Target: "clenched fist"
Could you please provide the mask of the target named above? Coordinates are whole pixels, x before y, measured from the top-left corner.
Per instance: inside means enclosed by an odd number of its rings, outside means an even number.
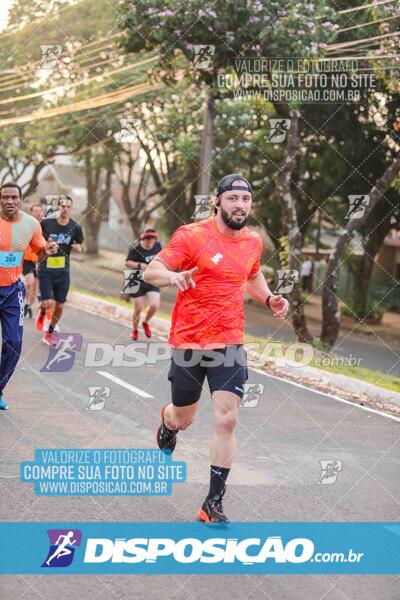
[[[284,298],[280,295],[271,295],[269,301],[269,306],[273,313],[275,318],[279,320],[285,318],[288,312],[289,308],[289,302]]]

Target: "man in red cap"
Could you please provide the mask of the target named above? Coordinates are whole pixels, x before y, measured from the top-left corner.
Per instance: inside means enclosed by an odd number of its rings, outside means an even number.
[[[149,322],[159,308],[160,302],[160,289],[141,280],[137,291],[128,295],[134,298],[133,329],[130,337],[133,341],[138,339],[138,327],[141,313],[144,306],[144,301],[147,297],[148,305],[148,309],[142,325],[147,338],[151,338],[151,332]],[[133,246],[129,250],[125,264],[127,268],[137,270],[145,271],[148,265],[162,249],[155,229],[147,228],[141,235],[139,241]]]

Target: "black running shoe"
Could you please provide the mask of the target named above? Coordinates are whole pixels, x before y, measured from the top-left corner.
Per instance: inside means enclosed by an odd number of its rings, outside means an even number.
[[[171,454],[174,450],[176,445],[178,430],[172,430],[167,427],[164,422],[164,413],[167,406],[166,404],[161,411],[161,424],[157,431],[156,437],[158,446],[161,450],[169,451]]]
[[[224,513],[222,502],[222,498],[225,492],[225,486],[223,492],[219,496],[211,497],[207,497],[198,513],[200,520],[209,523],[229,523],[229,520]]]

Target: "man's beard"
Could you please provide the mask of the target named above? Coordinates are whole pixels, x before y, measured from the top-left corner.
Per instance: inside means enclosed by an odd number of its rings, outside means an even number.
[[[220,207],[222,219],[223,219],[225,225],[230,228],[234,230],[239,230],[243,228],[246,224],[248,219],[248,217],[247,217],[241,222],[234,221],[225,210],[221,207]]]

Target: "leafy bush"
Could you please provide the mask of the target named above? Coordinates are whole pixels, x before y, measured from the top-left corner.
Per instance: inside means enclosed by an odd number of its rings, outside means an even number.
[[[366,322],[380,323],[382,319],[383,315],[385,311],[385,307],[377,302],[371,302],[364,308],[360,306],[350,304],[342,307],[342,313],[350,317],[355,320],[362,320]]]

